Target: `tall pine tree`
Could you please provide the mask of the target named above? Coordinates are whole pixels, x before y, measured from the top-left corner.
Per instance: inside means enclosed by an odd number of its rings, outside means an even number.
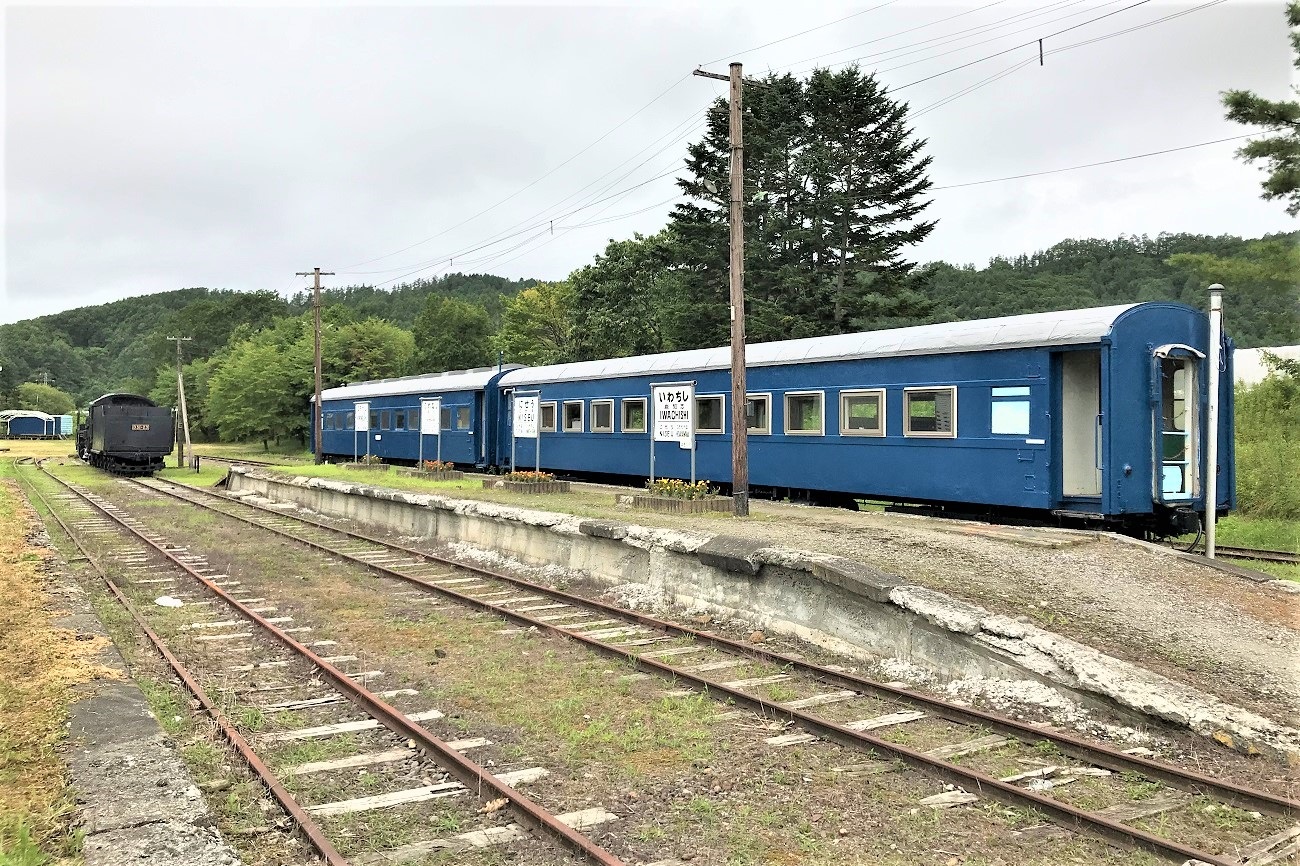
[[[790,76],[770,76],[759,86],[746,87],[744,103],[747,332],[756,341],[852,331],[927,314],[924,296],[910,288],[905,248],[926,238],[936,225],[924,219],[930,159],[906,122],[907,104],[894,101],[872,76],[852,67],[838,72],[819,70],[806,82]],[[685,333],[668,333],[666,342],[682,346],[712,345],[726,340],[728,312],[729,107],[721,100],[710,109],[705,137],[688,149],[688,176],[678,183],[693,200],[677,207],[670,226],[677,245],[677,281],[694,311]]]

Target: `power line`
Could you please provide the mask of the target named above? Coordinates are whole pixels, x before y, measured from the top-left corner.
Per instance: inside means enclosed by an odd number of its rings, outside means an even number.
[[[1091,163],[1004,177],[962,183],[931,187],[929,191],[945,190],[994,183],[1053,174],[1118,163],[1161,155],[1238,140],[1249,137],[1255,133],[1236,136],[1134,155]]]
[[[888,0],[888,2],[843,17],[772,41],[723,56],[699,65],[707,66],[790,40],[843,22],[894,4],[899,0]],[[1006,0],[999,0],[1000,3]]]
[[[488,213],[549,177],[594,147],[668,94],[690,76],[689,74],[677,80],[645,104],[586,146],[536,179],[493,204],[456,224],[422,240],[390,253],[345,266],[345,270],[385,259],[422,245],[445,235]]]

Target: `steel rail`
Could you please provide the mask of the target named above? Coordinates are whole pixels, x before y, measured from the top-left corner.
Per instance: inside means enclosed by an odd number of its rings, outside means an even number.
[[[326,862],[332,866],[349,866],[349,862],[332,844],[308,812],[304,810],[252,748],[247,741],[227,720],[186,667],[175,657],[101,565],[90,553],[37,487],[28,480],[28,487],[37,497],[87,563],[131,617],[136,626],[145,636],[215,723],[223,735],[237,751],[261,782],[271,793]]]
[[[625,866],[622,860],[599,846],[516,789],[500,781],[490,772],[454,749],[351,678],[343,671],[247,606],[239,602],[206,577],[70,484],[42,467],[42,471],[75,493],[99,511],[166,558],[248,619],[318,668],[335,687],[392,731],[419,744],[428,754],[470,790],[482,797],[485,790],[491,792],[489,799],[506,798],[514,815],[521,823],[554,839],[571,851],[600,866]]]
[[[1282,563],[1300,563],[1300,554],[1287,551],[1248,548],[1229,546],[1216,545],[1216,554],[1228,558],[1275,562]]]
[[[958,706],[932,696],[819,665],[812,662],[622,608],[597,600],[586,598],[475,564],[462,563],[442,556],[308,518],[241,501],[229,494],[169,481],[165,483],[278,518],[301,523],[348,538],[357,539],[438,564],[468,571],[652,628],[735,653],[787,667],[831,685],[850,690],[871,692],[915,706],[958,723],[985,727],[1019,739],[1048,740],[1068,755],[1118,772],[1135,772],[1192,793],[1210,793],[1227,803],[1291,818],[1300,817],[1300,803],[1271,793],[1239,785],[1124,752],[1059,731],[1045,729],[976,708]],[[510,614],[509,610],[350,555],[325,545],[226,511],[160,487],[133,479],[135,484],[240,521],[397,578],[411,582],[481,609]]]
[[[1140,848],[1178,862],[1197,860],[1216,866],[1229,866],[1235,861],[1198,850],[1016,786],[996,778],[861,731],[857,731],[763,699],[650,658],[645,658],[626,648],[586,636],[382,565],[370,562],[244,518],[236,518],[365,567],[380,574],[413,583],[464,604],[562,638],[568,638],[604,654],[631,663],[639,669],[685,682],[709,695],[770,716],[783,718],[838,744],[857,749],[872,748],[969,790],[988,795],[1013,805],[1033,807],[1053,818],[1056,822],[1121,845]],[[295,516],[270,511],[277,516],[305,522],[384,546],[523,586],[583,605],[590,605],[646,623],[669,624],[556,591],[477,567],[468,567],[434,556]],[[233,517],[237,516],[172,493],[175,498]],[[945,716],[952,707],[926,696],[925,701],[938,707]],[[716,637],[673,626],[675,630],[711,641]],[[1300,805],[1266,795],[1293,810],[1300,810]],[[1183,771],[1155,765],[1177,779]],[[913,692],[889,688],[901,696],[924,697]],[[1032,738],[1043,739],[1041,730],[1030,728]],[[722,645],[745,646],[722,638]],[[151,485],[139,484],[147,489],[168,492]],[[776,658],[799,662],[786,656],[771,654]]]

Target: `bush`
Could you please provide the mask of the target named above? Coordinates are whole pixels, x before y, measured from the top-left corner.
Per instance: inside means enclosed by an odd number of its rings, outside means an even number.
[[[660,496],[690,500],[704,499],[717,494],[718,488],[710,486],[708,481],[703,480],[693,483],[677,479],[657,479],[652,483],[648,483],[647,488],[651,494]]]
[[[1250,387],[1238,387],[1235,397],[1237,484],[1239,510],[1245,515],[1292,520],[1300,519],[1300,440],[1294,431],[1300,430],[1300,362],[1283,360],[1265,352],[1264,359],[1271,372],[1262,382]]]
[[[379,455],[368,454],[358,456],[355,462],[361,465],[367,465],[372,466],[383,465],[384,461]]]

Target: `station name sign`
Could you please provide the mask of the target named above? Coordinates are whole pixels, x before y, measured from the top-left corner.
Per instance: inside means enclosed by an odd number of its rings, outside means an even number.
[[[680,448],[689,450],[693,447],[694,413],[694,385],[680,385],[658,386],[653,387],[653,441],[676,441]]]

